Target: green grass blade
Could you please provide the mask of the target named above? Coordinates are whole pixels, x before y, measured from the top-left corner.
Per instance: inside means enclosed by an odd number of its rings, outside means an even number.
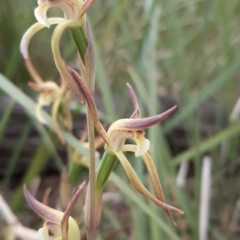
[[[164,127],[164,132],[167,133],[172,130],[172,128],[176,126],[178,123],[186,118],[195,111],[199,104],[203,102],[213,94],[215,93],[229,81],[235,72],[239,69],[240,65],[240,58],[233,63],[233,64],[228,67],[212,82],[208,84],[205,88],[200,91],[199,96],[195,97],[195,99],[190,102],[173,118],[167,122],[166,123]]]
[[[198,152],[201,154],[213,148],[218,146],[223,140],[226,140],[231,138],[239,134],[240,130],[240,123],[236,123],[232,124],[224,130],[214,136],[203,142],[198,146],[195,146],[176,156],[173,160],[173,164],[176,165],[182,162],[183,161],[192,159],[195,155],[197,151]]]
[[[5,131],[7,127],[8,122],[11,116],[12,111],[15,103],[14,102],[13,100],[12,102],[10,102],[6,108],[4,113],[2,117],[1,115],[0,124],[0,145],[4,137]]]
[[[37,149],[33,157],[30,162],[30,165],[24,177],[18,186],[16,190],[15,190],[12,198],[11,207],[14,211],[18,210],[21,206],[23,202],[23,184],[30,184],[30,183],[34,177],[38,175],[43,169],[50,157],[52,153],[49,150],[45,142],[42,142]]]
[[[5,171],[4,178],[4,186],[6,187],[8,184],[12,176],[13,171],[20,154],[23,147],[30,131],[32,127],[31,121],[25,124],[25,125],[21,132],[16,144],[15,145],[11,151],[12,153],[8,161],[8,164]]]

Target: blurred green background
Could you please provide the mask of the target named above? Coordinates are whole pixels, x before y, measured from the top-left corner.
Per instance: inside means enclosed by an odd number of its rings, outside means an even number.
[[[100,229],[100,233],[115,232],[114,239],[182,239],[186,240],[195,239],[239,239],[240,229],[239,189],[239,149],[239,138],[240,128],[238,111],[235,105],[239,97],[240,51],[240,36],[239,32],[240,18],[240,2],[236,0],[127,0],[98,0],[90,10],[88,16],[94,41],[96,57],[96,94],[101,100],[102,120],[109,124],[131,110],[125,83],[129,82],[136,90],[143,116],[154,115],[178,103],[178,110],[170,119],[148,131],[147,135],[151,142],[150,152],[154,159],[158,169],[168,203],[178,207],[186,213],[183,217],[174,216],[179,226],[173,226],[158,209],[129,188],[125,173],[118,167],[116,171],[122,182],[114,174],[113,181],[124,194],[124,208],[127,213],[128,224],[120,216],[121,208],[113,210],[110,205]],[[9,144],[5,144],[11,128],[14,115],[14,104],[17,102],[34,115],[34,108],[30,99],[26,98],[25,94],[31,95],[33,100],[37,97],[25,85],[30,79],[19,51],[19,43],[24,32],[36,21],[32,10],[37,6],[37,1],[29,0],[2,0],[0,4],[0,76],[1,100],[0,135],[0,165],[5,167],[1,171],[3,193],[13,186],[10,194],[14,200],[13,207],[22,201],[21,194],[21,186],[14,183],[14,169],[29,136],[29,132],[35,129],[37,136],[44,141],[27,159],[29,167],[18,173],[23,182],[29,181],[41,172],[50,157],[54,157],[57,167],[61,166],[64,157],[58,154],[55,147],[56,140],[39,124],[29,115],[22,112],[28,120],[21,123],[21,132],[10,132],[15,138]],[[54,65],[50,47],[50,40],[53,28],[40,31],[32,40],[29,51],[34,64],[44,79],[58,79],[58,72]],[[75,67],[76,57],[76,48],[67,30],[61,42],[61,51],[68,64]],[[202,168],[206,156],[210,157],[211,167],[210,172],[211,186],[209,193],[210,197],[202,200],[201,187],[210,184],[210,180],[204,179]],[[132,164],[145,184],[150,185],[142,162],[134,160]],[[204,232],[200,220],[202,216],[207,227],[207,237],[203,236]],[[205,206],[209,206],[209,216],[200,209],[201,203]],[[62,15],[61,11],[56,9],[49,11],[49,15]],[[113,235],[102,234],[102,239],[112,239]],[[22,92],[8,84],[8,80],[24,92]],[[15,102],[5,98],[6,94],[13,97]],[[235,106],[236,110],[234,117],[230,118]],[[29,164],[40,160],[40,165]],[[107,226],[111,220],[111,227]],[[5,151],[11,152],[10,156]]]

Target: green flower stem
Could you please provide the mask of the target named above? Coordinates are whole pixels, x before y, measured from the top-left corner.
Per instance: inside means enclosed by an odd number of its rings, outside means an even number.
[[[96,180],[96,189],[97,191],[101,190],[108,179],[110,175],[118,160],[116,156],[112,154],[105,152],[101,160],[97,175]]]
[[[91,115],[89,108],[88,107],[87,114],[88,135],[89,147],[89,163],[90,161],[89,170],[89,181],[90,195],[89,202],[90,200],[89,217],[89,223],[88,240],[94,240],[96,239],[96,235],[95,218],[95,204],[96,206],[95,199],[96,199],[95,194],[95,161],[95,144],[94,127]],[[73,38],[77,47],[83,63],[85,64],[85,56],[88,44],[88,40],[83,26],[79,28],[71,28],[70,31]],[[84,80],[88,83],[89,90],[90,88],[88,79]],[[93,89],[90,90],[93,90],[95,86],[92,86]]]
[[[85,55],[88,44],[88,41],[86,33],[83,26],[79,27],[81,28],[70,28],[70,32],[73,38],[79,52],[83,63],[85,63]]]
[[[115,166],[118,160],[116,156],[112,154],[105,152],[100,163],[100,165],[98,169],[96,180],[96,191],[95,195],[96,201],[96,224],[97,226],[100,222],[102,209],[102,196],[103,188]]]

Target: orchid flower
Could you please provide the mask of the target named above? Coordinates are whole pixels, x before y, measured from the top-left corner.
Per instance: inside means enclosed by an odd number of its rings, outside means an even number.
[[[183,213],[182,211],[165,203],[165,199],[154,162],[148,152],[150,145],[150,141],[144,137],[144,130],[166,119],[169,115],[173,113],[176,108],[176,106],[161,114],[152,117],[140,118],[140,111],[135,93],[131,86],[127,84],[131,100],[134,107],[134,111],[131,117],[127,119],[121,119],[114,122],[109,128],[107,132],[104,129],[98,118],[96,106],[92,95],[85,82],[75,71],[68,67],[70,73],[76,82],[89,107],[96,130],[101,135],[105,142],[105,149],[106,153],[99,168],[96,183],[98,192],[97,197],[101,197],[102,186],[106,181],[110,174],[106,169],[112,170],[115,165],[115,159],[108,156],[115,156],[120,161],[130,181],[136,190],[147,198],[152,201],[163,209],[172,221],[174,223],[175,223],[170,214],[170,210],[179,213]],[[147,190],[139,178],[124,154],[126,151],[135,153],[135,157],[141,157],[145,164],[149,173],[155,194],[155,196]],[[125,144],[125,141],[130,138],[135,141],[136,144]],[[102,181],[102,184],[98,184],[98,181]],[[99,216],[99,210],[96,210]]]
[[[22,55],[27,62],[29,58],[28,48],[30,41],[35,34],[39,31],[45,27],[49,28],[52,25],[57,24],[52,36],[51,44],[54,58],[56,66],[62,78],[66,83],[66,85],[72,89],[76,88],[75,84],[68,72],[65,65],[64,61],[62,59],[59,47],[60,40],[63,33],[66,28],[75,28],[80,27],[84,25],[86,20],[85,15],[86,12],[96,0],[89,0],[85,1],[81,0],[54,0],[56,1],[48,0],[38,0],[38,6],[35,10],[34,14],[38,22],[31,26],[24,35],[21,41],[20,48]],[[47,10],[53,7],[57,7],[61,9],[64,14],[64,18],[47,18]],[[81,99],[80,94],[77,98]],[[81,44],[87,44],[82,42]]]
[[[64,143],[64,140],[61,133],[59,128],[58,119],[61,115],[59,109],[61,102],[64,106],[62,111],[64,115],[63,120],[64,118],[63,125],[69,130],[71,130],[72,126],[71,114],[68,106],[71,99],[71,92],[67,90],[65,83],[61,80],[61,86],[52,81],[43,81],[43,80],[34,67],[30,58],[28,58],[25,62],[27,68],[34,82],[29,82],[28,85],[30,88],[40,93],[39,95],[38,102],[36,108],[36,116],[39,121],[43,124],[47,124],[47,123],[43,116],[41,111],[43,106],[48,106],[52,103],[52,113],[51,113],[53,124],[54,130],[61,142]]]
[[[80,240],[80,231],[78,225],[74,219],[70,215],[75,205],[77,200],[83,189],[85,185],[84,181],[78,188],[75,193],[73,197],[67,207],[66,211],[62,212],[49,207],[36,200],[30,193],[24,185],[24,192],[25,198],[29,205],[39,216],[45,220],[43,227],[38,230],[38,233],[41,240]]]
[[[30,88],[40,93],[39,95],[38,102],[36,106],[36,116],[39,121],[43,124],[47,124],[47,123],[43,116],[41,111],[44,106],[48,106],[52,103],[51,118],[52,116],[53,127],[55,132],[62,143],[64,143],[64,140],[60,131],[58,120],[62,115],[59,110],[61,102],[65,105],[63,110],[65,114],[66,115],[62,117],[62,120],[64,120],[63,124],[66,128],[70,130],[72,125],[71,120],[69,118],[71,114],[69,113],[68,104],[70,100],[70,97],[68,92],[66,92],[66,88],[65,85],[59,86],[54,82],[52,81],[45,81],[47,82],[39,83],[29,82],[28,85]],[[65,99],[66,101],[63,100]]]

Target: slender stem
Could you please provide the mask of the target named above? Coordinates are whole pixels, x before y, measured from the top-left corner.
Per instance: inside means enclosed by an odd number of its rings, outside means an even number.
[[[89,221],[88,240],[95,240],[96,238],[96,232],[95,221],[95,152],[94,133],[94,127],[89,108],[88,107],[87,116],[88,131],[89,151],[90,166],[89,171],[89,178],[90,198]]]
[[[83,28],[83,26],[80,27],[70,28],[70,32],[75,42],[77,47],[82,60],[85,64],[85,55],[88,42],[86,34]]]
[[[89,219],[89,220],[88,240],[95,240],[97,236],[96,217],[96,181],[95,168],[96,170],[95,161],[95,142],[94,129],[94,125],[91,113],[89,106],[87,106],[87,116],[88,132],[89,152],[90,165],[89,170],[89,185],[90,197],[89,202],[90,200]],[[85,79],[89,89],[93,94],[94,92],[94,88],[95,88],[93,79],[89,78],[91,79]],[[84,35],[85,31],[84,32],[82,27],[81,30],[82,35],[86,42],[86,36]],[[86,74],[86,78],[88,78],[87,76]]]
[[[104,185],[107,181],[110,175],[118,161],[117,157],[114,155],[105,151],[105,152],[101,160],[100,165],[98,168],[98,171],[96,179],[96,186],[97,192],[99,189],[103,189]]]
[[[95,178],[96,178],[95,173],[95,143],[94,130],[94,126],[89,106],[87,106],[87,121],[88,131],[89,153],[89,192],[90,192],[89,197],[89,212],[88,235],[88,240],[94,240],[96,239],[97,231],[95,222],[96,216],[95,217],[96,211],[96,197],[95,188],[96,190],[95,181],[96,183]],[[82,25],[80,28],[72,28],[70,29],[71,33],[79,51],[79,53],[83,62],[85,64],[85,60],[86,52],[88,44],[88,40],[84,29]],[[84,76],[86,82],[89,89],[93,94],[94,90],[94,84],[90,81],[93,81],[91,79],[87,79],[87,76]]]

